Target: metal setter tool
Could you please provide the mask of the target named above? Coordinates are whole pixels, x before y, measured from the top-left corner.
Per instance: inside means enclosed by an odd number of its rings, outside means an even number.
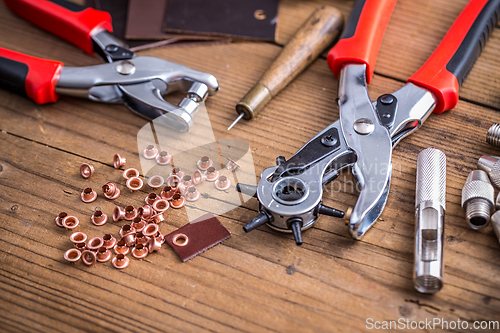
[[[443,248],[444,220],[446,205],[446,155],[438,149],[428,148],[419,153],[417,160],[416,185],[416,199],[415,204],[416,212],[415,233],[414,272],[413,279],[415,289],[423,293],[433,293],[438,291],[442,288],[443,282]]]
[[[0,48],[0,87],[28,97],[40,104],[56,102],[60,94],[76,96],[107,103],[123,103],[132,111],[148,119],[154,119],[165,114],[168,118],[168,125],[179,131],[188,131],[193,123],[193,117],[200,103],[219,90],[218,82],[213,75],[197,71],[185,66],[154,57],[136,56],[126,47],[124,43],[112,35],[111,16],[106,12],[80,6],[64,0],[51,1],[45,0],[3,0],[8,8],[24,19],[66,40],[91,55],[98,54],[107,64],[84,67],[66,67],[60,62],[42,59]],[[187,96],[177,105],[173,105],[164,100],[162,96],[175,91],[185,91]]]
[[[329,6],[322,6],[314,11],[313,13],[285,47],[259,81],[236,105],[237,118],[228,128],[229,131],[237,122],[243,118],[247,120],[253,119],[264,107],[265,105],[301,73],[306,68],[317,58],[320,53],[334,41],[340,31],[343,21],[342,15],[336,8]]]
[[[339,78],[338,102],[340,118],[320,132],[288,159],[277,157],[277,166],[264,169],[256,189],[240,186],[240,190],[255,193],[260,203],[260,213],[243,227],[246,232],[265,224],[276,230],[293,233],[298,245],[302,242],[301,231],[312,226],[321,214],[343,216],[341,212],[322,204],[323,186],[336,178],[343,168],[351,167],[360,189],[359,196],[350,216],[348,227],[352,238],[360,239],[375,222],[384,209],[388,197],[392,170],[392,151],[399,141],[419,128],[432,112],[439,114],[456,106],[459,98],[458,92],[460,86],[473,66],[493,28],[497,24],[500,10],[500,0],[472,0],[464,9],[427,62],[410,78],[405,86],[393,93],[381,95],[372,103],[367,92],[367,85],[372,79],[376,59],[384,33],[397,0],[357,0],[342,35],[339,41],[328,54],[327,61],[334,74]]]

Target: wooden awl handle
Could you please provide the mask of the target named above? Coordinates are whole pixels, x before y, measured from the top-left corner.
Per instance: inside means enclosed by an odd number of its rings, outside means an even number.
[[[322,51],[334,41],[341,29],[343,21],[342,15],[336,8],[329,6],[322,6],[314,11],[313,13],[305,23],[297,32],[290,42],[284,47],[282,51],[259,81],[241,100],[236,106],[236,110],[238,114],[244,114],[244,118],[248,120],[253,118],[263,107],[317,58]]]

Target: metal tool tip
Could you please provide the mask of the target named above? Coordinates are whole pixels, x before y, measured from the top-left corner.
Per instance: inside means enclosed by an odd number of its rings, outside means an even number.
[[[227,129],[228,131],[232,129],[237,122],[243,118],[244,114],[245,113],[240,113],[239,115]]]

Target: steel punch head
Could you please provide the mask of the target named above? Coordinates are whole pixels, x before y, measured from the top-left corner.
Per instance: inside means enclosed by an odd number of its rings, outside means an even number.
[[[489,222],[491,213],[494,206],[494,189],[490,182],[490,181],[486,172],[482,170],[473,170],[468,176],[462,191],[462,207],[465,211],[467,221],[472,229],[478,230],[487,226]]]
[[[494,186],[495,186],[500,189],[500,157],[494,156],[482,156],[478,161],[477,165],[479,169],[485,171],[488,175],[490,179]]]
[[[413,280],[415,289],[422,293],[433,293],[439,291],[443,285],[443,244],[444,220],[446,205],[446,155],[438,149],[428,148],[419,153],[417,160],[415,209],[416,208],[415,234],[414,267]]]

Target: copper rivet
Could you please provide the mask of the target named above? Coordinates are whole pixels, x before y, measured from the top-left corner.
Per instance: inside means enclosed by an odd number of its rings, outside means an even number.
[[[113,217],[113,221],[116,222],[120,220],[125,218],[125,210],[118,206],[115,206],[112,217]]]
[[[179,167],[174,167],[169,175],[170,176],[175,176],[173,175],[180,177],[178,178],[182,178],[185,174]]]
[[[155,176],[151,176],[148,180],[147,183],[151,188],[156,189],[162,186],[164,186],[163,185],[165,181],[163,177],[159,175],[153,175]]]
[[[134,219],[138,215],[137,211],[134,207],[129,205],[124,208],[125,214],[124,218],[126,219],[124,220],[130,221]]]
[[[156,212],[161,213],[165,212],[169,207],[169,202],[165,199],[160,199],[154,202],[152,207]]]
[[[77,243],[76,245],[75,243],[75,247],[78,251],[82,252],[87,249],[86,243]]]
[[[94,171],[94,167],[91,165],[87,163],[82,163],[80,167],[80,173],[82,177],[86,179],[90,178]]]
[[[226,169],[231,170],[229,171],[234,171],[240,167],[239,163],[238,165],[234,160],[228,158],[228,161],[226,165]]]
[[[94,201],[97,197],[97,193],[91,188],[85,188],[82,193],[81,196],[81,200],[86,203],[89,203]]]
[[[142,232],[144,236],[149,237],[153,237],[159,230],[159,228],[157,224],[152,223],[147,225],[146,226]]]
[[[149,145],[143,150],[143,154],[144,158],[149,159],[154,159],[158,154],[158,149],[153,145]]]
[[[97,251],[98,249],[104,245],[104,241],[102,237],[93,237],[88,241],[87,246],[88,249],[93,251]]]
[[[216,181],[219,177],[219,171],[214,168],[215,167],[211,167],[207,169],[205,176],[206,176],[206,180],[211,182]]]
[[[102,236],[104,243],[104,245],[103,246],[108,249],[114,248],[117,242],[116,238],[110,234],[106,234]]]
[[[132,250],[132,256],[139,259],[146,257],[148,254],[148,248],[146,247],[142,244],[137,244]]]
[[[96,259],[99,262],[105,262],[111,259],[112,254],[111,253],[105,246],[101,247],[97,250]]]
[[[195,201],[199,199],[201,194],[200,193],[194,186],[192,186],[188,188],[186,192],[186,200],[189,201]]]
[[[220,176],[216,182],[215,181],[215,185],[216,189],[221,190],[226,190],[230,188],[231,184],[230,180],[225,176]]]
[[[74,248],[71,248],[64,253],[64,259],[70,262],[77,262],[81,257],[81,253],[78,249]]]
[[[140,217],[136,217],[131,224],[131,226],[135,228],[136,232],[138,233],[142,231],[146,225],[146,221],[145,221]]]
[[[124,240],[123,239],[119,241],[118,241],[114,248],[113,247],[115,254],[123,254],[125,255],[129,253],[130,249],[126,244]]]
[[[88,250],[84,250],[81,254],[81,258],[83,263],[88,266],[92,266],[96,261],[96,256],[95,252]]]
[[[65,212],[60,212],[56,218],[55,217],[55,222],[58,227],[65,227],[62,224],[62,219],[64,219],[68,214]]]
[[[70,230],[76,228],[79,224],[79,220],[74,216],[68,215],[62,219],[62,224],[65,228]]]
[[[176,235],[175,235],[172,241],[173,244],[177,246],[185,246],[188,244],[189,238],[184,234],[180,233]]]
[[[178,194],[175,194],[170,202],[171,207],[177,209],[181,208],[184,206],[185,202],[185,198],[181,195],[177,193]]]
[[[165,151],[161,151],[156,157],[156,162],[160,165],[167,165],[171,163],[172,157],[169,153]]]
[[[137,169],[133,168],[129,168],[123,171],[123,177],[128,180],[129,179],[134,177],[138,177],[139,175],[139,171]]]
[[[119,169],[120,167],[125,165],[126,164],[126,160],[125,158],[120,156],[119,154],[115,154],[113,160],[113,164],[115,169]]]
[[[127,180],[126,185],[131,191],[136,191],[140,190],[143,186],[143,180],[138,177],[132,177]]]
[[[145,203],[148,205],[152,205],[156,200],[160,199],[160,198],[157,194],[153,192],[154,193],[150,193],[145,199]]]
[[[102,191],[104,195],[107,199],[113,200],[117,198],[120,194],[120,191],[114,182],[109,182],[102,186]]]
[[[118,254],[113,258],[112,263],[112,264],[115,268],[120,269],[126,268],[129,264],[129,258],[125,256],[127,255],[122,254]]]
[[[101,211],[100,210],[96,210],[91,217],[91,221],[94,225],[99,226],[104,225],[107,221],[107,215]]]
[[[75,232],[70,235],[70,241],[74,244],[85,243],[87,239],[87,235],[85,233],[81,232]]]
[[[200,158],[200,159],[197,163],[198,169],[205,171],[206,170],[213,165],[213,161],[207,156],[204,156]]]
[[[192,177],[191,177],[193,185],[198,185],[202,183],[206,178],[205,174],[200,172],[199,170],[195,170],[193,173]]]

